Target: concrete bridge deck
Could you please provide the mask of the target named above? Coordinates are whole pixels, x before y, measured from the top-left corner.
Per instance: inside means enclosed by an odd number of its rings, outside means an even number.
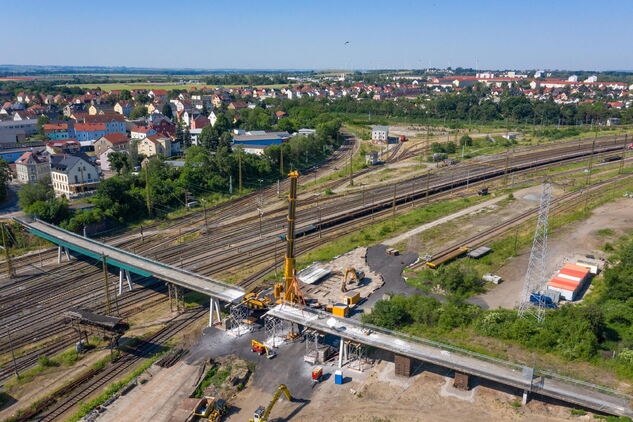
[[[422,361],[431,363],[510,386],[598,411],[621,416],[633,416],[633,411],[630,406],[631,397],[623,393],[577,380],[552,374],[541,374],[533,368],[471,352],[452,346],[395,332],[361,323],[353,319],[336,317],[331,314],[307,308],[300,308],[288,305],[278,305],[269,311],[268,315],[292,322],[357,343],[368,345]]]
[[[242,288],[163,263],[146,258],[92,239],[84,237],[39,220],[29,221],[19,218],[13,219],[25,227],[29,231],[58,245],[100,260],[104,255],[108,263],[118,267],[147,277],[152,276],[165,281],[206,295],[216,299],[231,303],[241,300],[245,292]]]

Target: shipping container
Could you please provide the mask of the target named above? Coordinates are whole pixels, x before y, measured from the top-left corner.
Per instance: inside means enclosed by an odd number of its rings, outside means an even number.
[[[332,314],[336,316],[343,317],[347,317],[348,312],[349,308],[347,305],[341,303],[337,303],[332,306]]]
[[[349,306],[357,304],[360,300],[360,294],[358,293],[353,294],[355,295],[348,296],[344,296],[343,300],[344,304],[349,305]]]

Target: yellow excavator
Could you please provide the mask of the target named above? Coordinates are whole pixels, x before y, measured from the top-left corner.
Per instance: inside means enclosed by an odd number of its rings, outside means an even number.
[[[268,419],[272,410],[272,409],[283,393],[288,400],[292,402],[293,398],[285,384],[281,384],[277,389],[267,407],[259,406],[254,413],[253,418],[249,419],[249,422],[268,422]]]
[[[357,272],[355,268],[351,267],[345,268],[341,290],[343,293],[347,292],[347,288],[348,282],[355,281],[358,283],[364,276],[364,273],[361,271]]]
[[[297,193],[297,180],[299,176],[299,171],[293,171],[288,174],[290,181],[290,188],[288,196],[289,206],[288,204],[287,227],[287,234],[285,238],[286,244],[286,251],[284,265],[284,282],[274,285],[274,294],[275,298],[282,299],[286,302],[297,303],[305,303],[302,296],[296,276],[294,249],[295,235],[295,224]]]

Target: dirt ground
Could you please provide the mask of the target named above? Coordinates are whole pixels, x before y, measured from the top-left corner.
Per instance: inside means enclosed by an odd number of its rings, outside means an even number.
[[[440,225],[431,224],[426,230],[419,232],[411,231],[413,235],[402,238],[391,239],[391,244],[395,244],[397,248],[417,252],[422,256],[444,249],[448,245],[470,237],[486,230],[537,206],[541,188],[540,185],[519,190],[514,193],[515,200],[508,201],[492,199],[476,206],[471,207],[473,211],[463,215],[458,211],[459,217],[452,219],[447,216],[442,219],[450,220]],[[561,194],[558,190],[554,188],[554,197]]]
[[[520,406],[520,398],[514,394],[478,385],[466,392],[453,388],[453,376],[424,371],[411,378],[395,376],[393,363],[383,362],[363,373],[347,369],[343,369],[347,382],[343,385],[336,385],[331,377],[317,385],[308,399],[300,398],[294,402],[289,402],[285,399],[278,401],[270,417],[297,422],[310,422],[320,420],[339,422],[387,421],[393,422],[427,421],[431,422],[464,420],[466,414],[470,422],[509,421],[560,421],[572,419],[569,408],[533,401],[524,406]],[[248,419],[254,403],[268,404],[272,393],[266,393],[257,388],[250,387],[237,395],[231,403],[241,410],[226,419],[230,422],[241,422]],[[325,372],[332,372],[332,367]]]
[[[548,276],[552,278],[561,267],[576,255],[593,255],[597,258],[606,258],[608,254],[601,250],[605,242],[614,240],[623,234],[633,229],[633,198],[623,198],[594,209],[591,216],[585,220],[576,222],[558,230],[549,238],[548,247],[548,255],[546,263]],[[530,249],[526,248],[520,254],[498,270],[497,274],[503,278],[504,282],[490,291],[477,297],[484,301],[489,308],[495,308],[499,307],[510,308],[514,307],[518,302],[524,275],[528,264]],[[602,229],[613,229],[613,235],[607,236],[599,236],[598,231]]]

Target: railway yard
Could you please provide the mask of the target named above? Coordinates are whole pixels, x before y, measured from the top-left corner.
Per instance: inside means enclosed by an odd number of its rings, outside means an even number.
[[[460,247],[470,251],[533,225],[539,212],[538,197],[500,218],[471,222],[472,230],[449,230],[478,214],[479,209],[455,216],[416,232],[415,228],[445,216],[441,215],[396,229],[397,222],[417,209],[461,201],[465,202],[449,214],[480,204],[494,214],[502,206],[512,207],[505,198],[510,194],[537,197],[542,181],[552,179],[556,189],[551,205],[551,215],[562,215],[601,198],[607,193],[631,184],[631,162],[622,136],[607,136],[518,147],[445,166],[426,165],[392,179],[373,176],[390,165],[418,166],[417,157],[429,155],[429,141],[392,144],[383,155],[383,166],[371,166],[337,177],[360,151],[362,142],[349,132],[343,132],[346,140],[330,159],[298,177],[294,251],[299,266],[309,265],[308,258],[325,246],[378,226],[385,232],[381,239],[358,237],[356,246],[372,247],[391,237],[397,251],[421,256],[404,271],[405,277],[413,277],[425,266],[441,265],[459,255]],[[0,419],[54,421],[69,418],[79,407],[164,349],[177,348],[183,332],[199,333],[208,319],[208,300],[192,292],[178,298],[160,277],[133,275],[131,291],[118,295],[115,282],[104,289],[104,273],[99,259],[73,253],[70,260],[58,263],[57,248],[43,247],[12,260],[15,277],[0,280],[0,329],[5,330],[0,346],[0,382],[9,385],[12,399],[0,412]],[[236,285],[248,291],[261,292],[270,287],[284,270],[290,178],[215,206],[166,221],[158,221],[97,240],[147,258]],[[234,407],[227,420],[245,420],[252,415],[254,403],[270,398],[272,385],[286,383],[294,395],[311,399],[292,404],[282,402],[278,409],[289,420],[315,420],[317,407],[336,397],[342,404],[327,411],[330,420],[352,420],[352,413],[370,399],[376,415],[394,420],[412,420],[416,395],[429,396],[419,415],[433,418],[442,400],[453,400],[456,406],[432,420],[452,420],[474,400],[486,419],[509,420],[567,420],[570,412],[556,400],[517,409],[512,389],[481,381],[474,396],[445,385],[446,369],[428,370],[410,379],[388,380],[394,364],[384,360],[364,372],[354,372],[353,381],[342,390],[330,380],[314,389],[309,379],[286,380],[279,372],[283,365],[309,374],[308,364],[301,361],[306,345],[291,343],[280,348],[279,357],[259,363],[246,388],[231,399]],[[42,357],[51,358],[76,346],[77,332],[60,316],[69,309],[79,308],[101,314],[106,313],[106,301],[119,318],[134,322],[133,329],[142,328],[134,339],[123,337],[120,356],[109,364],[92,366],[68,383],[62,383],[68,370],[64,365],[51,366],[40,375],[54,377],[60,382],[40,391],[15,378],[15,373],[29,373],[42,366]],[[219,327],[206,327],[201,338],[191,342],[182,364],[198,365],[224,353],[243,355],[250,341],[240,335],[231,345]],[[507,296],[513,293],[508,286],[519,287],[523,277],[517,263],[515,269],[497,268],[510,283],[486,286],[491,295],[501,287]],[[368,311],[379,295],[399,292],[388,289],[402,282],[382,273],[386,285],[358,308]],[[401,403],[392,415],[377,409],[388,403],[387,396]],[[125,396],[112,406],[122,418],[107,416],[111,420],[124,420]],[[171,411],[155,409],[154,420],[170,420]],[[490,306],[485,297],[476,296],[468,300],[483,307]],[[116,267],[108,267],[111,281],[119,275]],[[528,265],[525,250],[515,261]],[[341,406],[348,396],[352,403],[347,412]],[[103,343],[98,348],[104,357],[110,352]],[[338,280],[332,287],[340,295]],[[478,194],[484,187],[490,196]],[[617,229],[626,234],[625,223]],[[616,202],[622,208],[631,203]]]

